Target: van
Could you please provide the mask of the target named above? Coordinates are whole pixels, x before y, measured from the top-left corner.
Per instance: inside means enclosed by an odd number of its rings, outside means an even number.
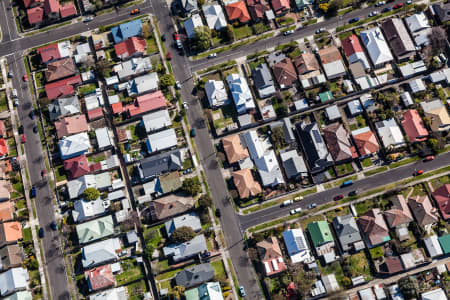
[[[291,199],[292,200],[287,200],[282,203],[283,208],[284,206],[288,206],[294,203],[295,202]]]
[[[343,183],[341,187],[345,187],[349,186],[353,184],[353,181],[352,180],[348,180],[344,182]]]

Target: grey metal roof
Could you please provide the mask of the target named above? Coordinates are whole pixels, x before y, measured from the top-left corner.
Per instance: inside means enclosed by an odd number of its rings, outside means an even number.
[[[54,101],[48,105],[50,120],[55,120],[62,116],[78,113],[81,111],[78,96],[74,95],[76,96],[64,97],[66,98],[60,98]]]
[[[258,66],[252,71],[252,75],[255,85],[258,90],[270,86],[274,86],[274,82],[269,68],[268,67],[266,63],[263,63]]]
[[[138,165],[139,172],[141,176],[141,179],[147,179],[164,173],[181,169],[182,163],[181,153],[179,149],[166,152],[148,157],[140,161]]]
[[[359,241],[362,239],[357,225],[352,215],[348,214],[343,216],[338,216],[333,219],[333,226],[336,232],[338,238],[344,251],[350,250],[349,244],[351,244]]]
[[[191,228],[195,231],[200,231],[201,229],[201,224],[200,220],[198,216],[195,212],[190,212],[192,213],[185,214],[181,216],[174,218],[166,222],[165,223],[165,227],[168,237],[169,235],[169,238],[173,231],[180,227],[187,226]]]
[[[299,156],[296,150],[291,150],[281,153],[280,154],[280,155],[282,162],[286,175],[289,179],[297,176],[300,175],[304,176],[307,175],[307,169],[304,161],[302,157]]]
[[[181,286],[185,286],[186,288],[190,288],[196,286],[213,279],[215,274],[214,273],[214,268],[208,263],[197,265],[190,268],[180,271],[175,277],[176,285]]]
[[[120,240],[117,238],[113,238],[90,244],[82,248],[82,263],[84,268],[88,268],[111,261],[118,259],[117,251],[121,249]]]
[[[173,261],[176,262],[184,260],[190,258],[203,252],[207,250],[207,246],[205,236],[202,234],[195,237],[191,240],[187,242],[179,244],[174,244],[167,246],[163,248],[163,252],[165,257],[172,257]]]

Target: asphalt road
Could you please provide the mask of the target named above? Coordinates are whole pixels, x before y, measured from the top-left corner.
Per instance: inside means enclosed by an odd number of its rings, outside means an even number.
[[[43,155],[39,133],[33,133],[33,126],[40,126],[37,121],[30,118],[29,114],[33,108],[33,103],[27,83],[23,82],[22,78],[26,73],[22,55],[19,53],[7,57],[9,69],[14,73],[13,85],[18,91],[19,104],[18,111],[20,124],[24,126],[24,132],[26,137],[25,150],[31,184],[35,186],[37,191],[35,201],[36,210],[40,226],[44,229],[45,234],[42,243],[49,282],[51,291],[52,299],[56,300],[70,299],[71,297],[68,286],[67,276],[65,263],[61,247],[61,242],[58,231],[51,230],[50,223],[55,220],[54,209],[50,187],[47,181],[41,177],[41,171],[45,169],[45,163]],[[29,193],[29,190],[24,191]]]
[[[289,211],[300,206],[304,211],[310,203],[315,203],[319,206],[327,203],[333,201],[333,197],[340,194],[347,195],[350,191],[357,190],[361,193],[385,185],[411,177],[415,170],[424,170],[425,172],[437,169],[450,165],[450,153],[445,153],[438,156],[433,161],[425,162],[421,160],[413,164],[403,166],[356,181],[355,181],[353,185],[343,188],[338,187],[330,189],[304,197],[302,201],[286,207],[281,207],[279,206],[266,209],[247,215],[239,215],[239,221],[244,230],[256,225],[276,219],[289,214]]]

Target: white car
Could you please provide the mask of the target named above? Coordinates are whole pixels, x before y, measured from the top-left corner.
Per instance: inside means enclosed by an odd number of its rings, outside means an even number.
[[[183,102],[183,107],[186,111],[188,108],[188,103],[187,102]]]
[[[378,7],[386,4],[386,1],[380,1],[376,3],[376,4],[374,5]]]
[[[412,2],[413,1],[409,0],[405,2],[407,6],[408,5],[412,4]]]
[[[176,81],[175,86],[176,89],[181,89],[181,85],[179,81]]]
[[[320,28],[316,30],[315,33],[318,34],[319,34],[325,31],[325,28]]]
[[[295,208],[297,209],[292,209],[290,212],[291,215],[293,215],[301,212],[303,210],[300,208]]]
[[[372,17],[378,15],[378,11],[373,11],[367,16]]]
[[[294,30],[288,30],[283,33],[286,37],[287,36],[294,33]]]
[[[208,58],[213,58],[217,57],[217,53],[212,53],[208,55]]]
[[[91,21],[94,20],[94,16],[86,16],[88,17],[84,18],[83,22],[85,22],[86,23]]]

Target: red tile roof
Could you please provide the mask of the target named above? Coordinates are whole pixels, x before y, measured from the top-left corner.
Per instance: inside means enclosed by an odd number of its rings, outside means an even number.
[[[167,107],[166,99],[161,91],[156,91],[156,92],[148,94],[143,95],[137,98],[135,102],[131,104],[125,106],[124,110],[128,112],[130,116],[135,116],[147,112]]]
[[[121,102],[117,102],[119,103],[115,103],[111,105],[112,109],[114,114],[117,114],[123,112],[123,103]]]
[[[273,8],[275,12],[276,13],[280,11],[290,10],[290,4],[289,0],[272,0],[271,3]]]
[[[293,84],[297,79],[297,74],[294,66],[291,59],[290,58],[286,58],[274,65],[273,66],[273,71],[275,78],[280,86],[283,88],[289,87],[293,85]]]
[[[114,286],[115,284],[115,279],[112,271],[110,263],[109,265],[100,266],[90,270],[84,272],[89,285],[90,289],[95,291],[96,290],[103,289],[107,287]]]
[[[93,109],[89,111],[88,112],[88,117],[89,121],[91,121],[103,117],[103,111],[101,107],[100,107]]]
[[[37,4],[43,3],[45,1],[43,0],[23,0],[24,7],[27,8],[28,8]]]
[[[117,44],[114,46],[116,53],[117,56],[123,59],[136,53],[141,52],[139,53],[144,53],[146,50],[146,46],[147,48],[146,42],[143,38],[137,37],[132,37],[122,42]]]
[[[45,75],[47,82],[49,82],[64,78],[75,74],[77,70],[72,58],[68,57],[70,58],[65,58],[51,62],[49,63],[47,67],[47,71],[45,71]]]
[[[247,0],[248,9],[251,16],[254,21],[257,21],[263,18],[266,11],[270,10],[270,8],[264,0]]]
[[[360,155],[363,156],[371,154],[377,152],[379,149],[379,145],[375,136],[372,131],[369,130],[365,132],[355,135],[353,135],[353,138],[358,149]]]
[[[410,141],[410,142],[423,141],[427,139],[428,133],[427,129],[426,129],[422,120],[417,110],[416,109],[412,109],[407,111],[403,114],[403,118],[404,118],[401,122],[404,129]]]
[[[361,45],[357,36],[353,34],[343,40],[342,41],[341,43],[346,57],[348,57],[358,52],[363,52],[362,46]]]
[[[7,144],[4,138],[0,138],[0,156],[8,155],[8,149]]]
[[[77,116],[66,117],[59,121],[55,121],[55,126],[57,133],[58,138],[62,138],[62,137],[83,132],[88,131],[88,126],[85,115],[75,115]]]
[[[60,2],[59,4],[58,0],[45,0],[44,3],[45,14],[48,15],[52,13],[59,13],[60,7]]]
[[[4,123],[1,119],[0,122],[0,136],[4,136],[6,133],[6,131]]]
[[[266,240],[260,241],[262,242],[257,243],[257,250],[265,271],[266,277],[283,271],[286,269],[286,265],[283,259],[283,257],[277,238],[272,236]]]
[[[376,246],[377,245],[387,241],[390,239],[389,232],[386,222],[384,221],[383,214],[379,208],[375,208],[368,211],[358,219],[359,224],[362,231],[365,235],[372,246]]]
[[[76,15],[77,13],[76,9],[73,3],[67,3],[69,4],[62,5],[60,8],[60,12],[61,18],[65,18],[71,16]]]
[[[39,23],[43,20],[44,14],[44,10],[43,8],[38,6],[33,8],[27,9],[27,15],[29,24],[32,25]]]
[[[37,49],[37,53],[41,56],[41,61],[44,63],[61,58],[58,46],[58,44],[50,44],[52,45],[45,46]]]
[[[445,184],[434,191],[432,194],[438,204],[440,210],[442,215],[445,220],[450,219],[450,184]]]
[[[250,16],[246,6],[244,2],[242,1],[238,1],[233,3],[226,6],[226,11],[230,22],[231,21],[238,20],[242,23],[246,23],[246,22],[250,21]]]
[[[80,75],[76,75],[76,76],[71,77],[58,81],[51,83],[45,85],[45,90],[48,98],[51,100],[64,96],[74,94],[74,90],[73,85],[81,83],[81,79]]]
[[[80,155],[82,156],[75,157],[64,161],[64,169],[71,174],[71,179],[77,178],[90,173],[91,171],[88,161],[85,155]]]

